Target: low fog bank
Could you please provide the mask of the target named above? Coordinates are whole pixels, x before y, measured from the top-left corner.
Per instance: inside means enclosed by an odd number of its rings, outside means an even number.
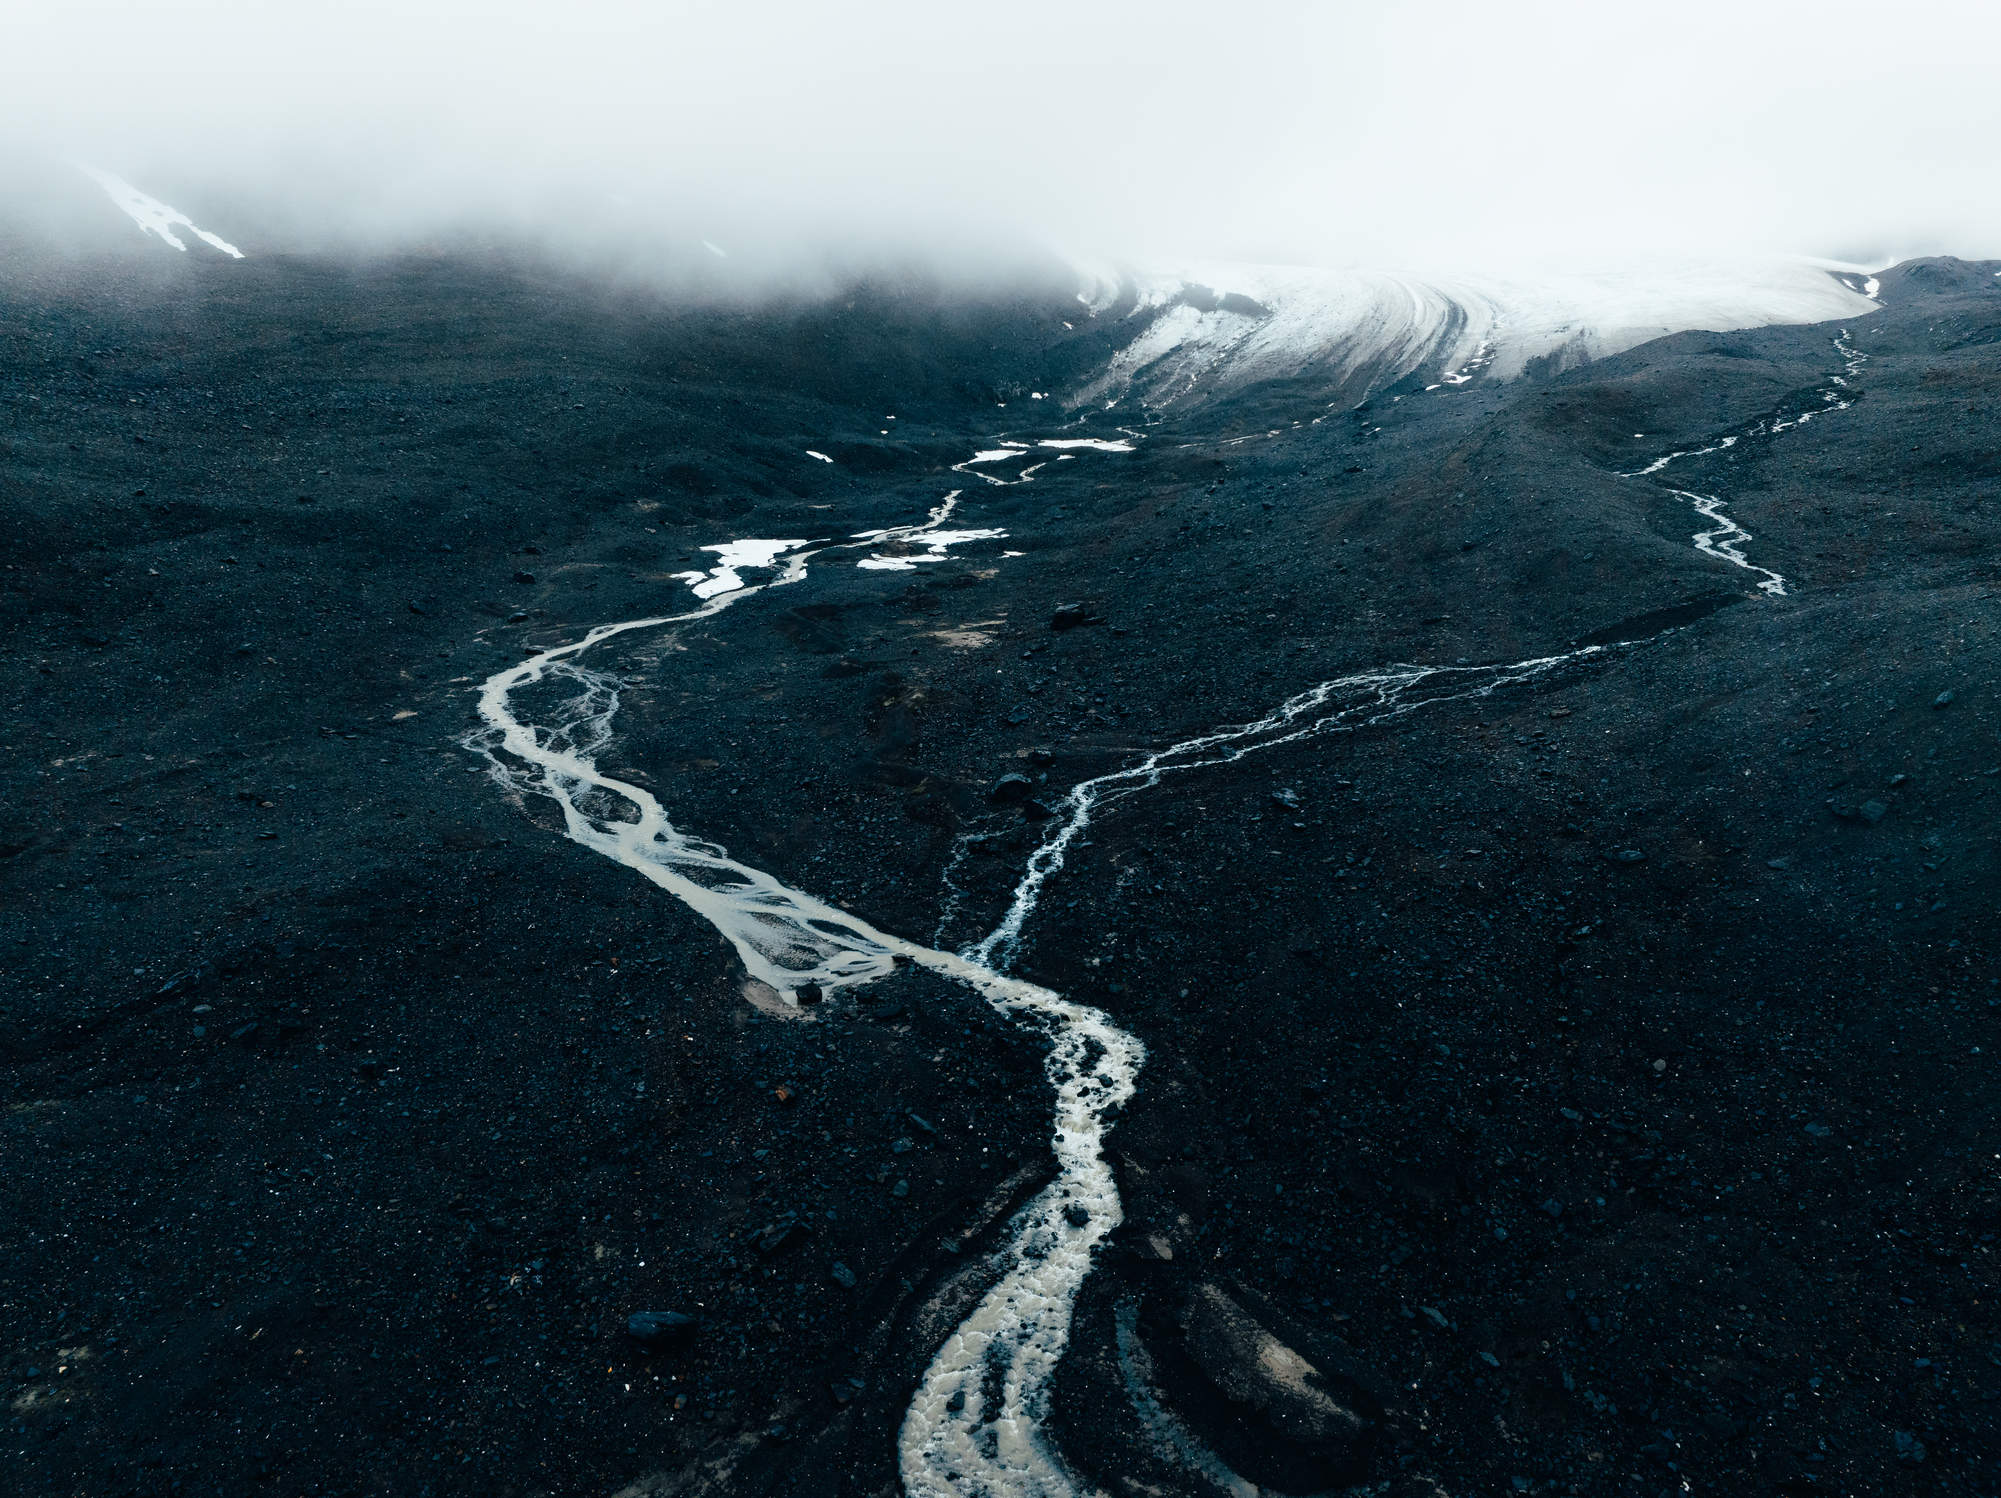
[[[633,194],[629,183],[548,177],[501,203],[440,177],[425,191],[407,179],[372,183],[330,158],[311,177],[312,189],[162,166],[152,171],[108,169],[98,161],[16,153],[0,169],[0,274],[12,279],[117,279],[171,283],[237,251],[252,263],[303,257],[366,265],[448,256],[503,261],[543,273],[694,301],[759,302],[780,298],[822,299],[865,281],[916,281],[945,294],[1075,293],[1078,274],[1067,259],[1016,226],[996,223],[925,230],[903,220],[895,231],[826,214],[790,213],[698,185]]]
[[[1633,257],[1791,252],[1873,264],[1937,250],[1978,257],[2001,247],[2001,197],[1988,190],[2001,95],[2001,12],[1961,2],[1932,7],[1920,29],[1856,3],[1682,6],[1671,18],[1545,1],[1514,7],[1250,3],[1228,13],[1183,3],[1020,4],[1000,13],[884,0],[864,7],[437,0],[261,5],[245,0],[79,0],[12,17],[0,72],[0,152],[14,167],[1,209],[10,225],[87,238],[74,206],[39,193],[53,167],[88,161],[264,250],[379,252],[484,239],[526,243],[600,266],[722,251],[746,280],[903,256],[980,275],[1044,249],[1144,264],[1183,258],[1500,273],[1619,264]]]
[[[1877,312],[1874,266],[1750,252],[1675,257],[1650,248],[1588,273],[1551,260],[1515,277],[1483,269],[1446,275],[1183,259],[1146,266],[1060,254],[1007,224],[957,236],[858,232],[832,215],[810,224],[720,196],[644,197],[549,182],[544,198],[522,193],[501,216],[437,194],[425,216],[308,215],[302,197],[167,179],[157,194],[99,166],[43,162],[5,172],[0,199],[29,205],[0,232],[0,284],[32,301],[123,295],[140,286],[173,302],[296,294],[329,278],[363,287],[374,273],[444,275],[449,295],[501,284],[613,318],[668,302],[690,310],[872,309],[865,316],[938,316],[961,329],[991,313],[1067,344],[1064,404],[1201,404],[1265,382],[1316,382],[1329,400],[1356,398],[1417,373],[1450,382],[1477,368],[1503,379],[1558,373],[1674,331],[1821,322]]]

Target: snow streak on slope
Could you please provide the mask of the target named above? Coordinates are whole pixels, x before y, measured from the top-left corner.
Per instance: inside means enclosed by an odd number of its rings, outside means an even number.
[[[233,258],[243,259],[243,252],[218,236],[197,226],[186,215],[139,190],[115,175],[87,165],[79,168],[100,185],[115,204],[135,221],[143,233],[157,236],[166,244],[182,252],[187,251],[187,244],[173,231],[183,228],[205,243]]]
[[[1416,372],[1436,368],[1441,384],[1464,385],[1477,375],[1511,379],[1535,363],[1553,373],[1676,331],[1824,321],[1878,310],[1852,271],[1801,259],[1656,267],[1606,274],[1554,274],[1532,278],[1423,276],[1301,267],[1201,265],[1158,275],[1126,275],[1111,296],[1104,272],[1087,271],[1092,316],[1136,324],[1135,335],[1105,369],[1073,394],[1072,404],[1112,403],[1132,395],[1158,407],[1263,381],[1311,376],[1354,400]]]

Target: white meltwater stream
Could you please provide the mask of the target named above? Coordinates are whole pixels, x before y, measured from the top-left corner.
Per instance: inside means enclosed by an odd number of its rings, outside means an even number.
[[[717,565],[681,577],[704,602],[690,611],[599,626],[577,641],[545,650],[487,679],[478,699],[485,728],[465,741],[488,755],[497,779],[517,792],[545,795],[561,806],[569,838],[639,873],[698,912],[732,943],[749,975],[789,1001],[808,984],[828,991],[884,978],[903,961],[965,984],[1003,1014],[1039,1029],[1052,1043],[1045,1070],[1055,1092],[1055,1178],[1009,1225],[1007,1243],[993,1255],[993,1286],[930,1362],[913,1396],[898,1439],[901,1476],[911,1498],[1075,1498],[1079,1487],[1042,1433],[1051,1380],[1068,1343],[1074,1303],[1098,1244],[1122,1222],[1122,1204],[1102,1146],[1112,1113],[1133,1096],[1145,1048],[1103,1012],[1006,973],[1043,891],[1102,806],[1160,783],[1171,773],[1227,763],[1262,749],[1387,723],[1431,705],[1484,696],[1621,647],[1593,646],[1512,663],[1470,667],[1393,666],[1322,682],[1257,721],[1190,738],[1071,788],[1032,855],[996,930],[961,952],[947,952],[897,937],[729,857],[725,850],[674,827],[653,794],[599,771],[593,756],[609,742],[619,701],[617,680],[579,665],[582,654],[619,634],[698,622],[766,589],[797,583],[827,543],[746,539],[709,547]],[[866,532],[837,547],[905,545],[857,564],[885,571],[943,559],[950,544],[1004,535],[998,530],[942,531],[960,496],[954,491],[919,525]],[[1747,562],[1738,546],[1750,536],[1720,513],[1722,500],[1677,490],[1719,527],[1696,537],[1701,549],[1765,576],[1765,591],[1783,594],[1783,578]],[[552,727],[524,723],[512,710],[515,692],[555,678],[578,688]],[[1708,448],[1669,454],[1640,473],[1735,444],[1730,437]],[[1768,418],[1743,435],[1775,433],[1805,422],[1810,414],[1787,420]],[[1844,336],[1837,343],[1852,379],[1863,361]],[[1023,444],[977,455],[971,462],[1018,456],[1031,448]],[[1842,410],[1849,402],[1839,390],[1824,393],[1825,409]],[[775,571],[767,583],[745,583],[743,569]]]
[[[1747,437],[1768,436],[1807,425],[1814,417],[1846,410],[1854,403],[1849,381],[1858,375],[1869,356],[1853,346],[1845,328],[1832,344],[1843,360],[1844,373],[1830,376],[1830,387],[1820,391],[1821,409],[1807,408],[1791,418],[1775,415],[1760,419],[1743,433],[1724,436],[1706,447],[1670,452],[1655,459],[1643,468],[1620,476],[1629,478],[1651,476],[1684,459],[1697,458],[1728,450]],[[1766,594],[1780,598],[1788,592],[1783,574],[1750,562],[1741,547],[1754,538],[1750,532],[1724,512],[1725,498],[1672,487],[1668,492],[1686,501],[1715,526],[1695,533],[1691,540],[1698,550],[1765,578],[1757,587]]]
[[[718,567],[687,579],[707,600],[691,611],[604,625],[492,675],[480,688],[479,711],[486,727],[466,741],[488,755],[497,779],[514,791],[544,795],[561,806],[569,838],[627,867],[687,904],[730,940],[750,976],[789,998],[807,984],[831,991],[887,976],[900,959],[969,986],[1000,1012],[1038,1028],[1053,1045],[1044,1068],[1057,1096],[1052,1143],[1058,1169],[1050,1185],[1016,1215],[993,1262],[996,1282],[926,1368],[898,1438],[903,1482],[912,1498],[1071,1498],[1079,1488],[1041,1433],[1051,1379],[1068,1343],[1074,1301],[1099,1243],[1122,1221],[1121,1199],[1102,1147],[1110,1117],[1134,1092],[1145,1048],[1101,1011],[1004,972],[1041,894],[1101,805],[1157,784],[1170,772],[1218,764],[1319,733],[1351,730],[1536,678],[1567,662],[1603,653],[1602,646],[1502,666],[1439,668],[1400,666],[1321,683],[1259,720],[1187,740],[1072,788],[1029,862],[998,929],[961,953],[944,952],[891,934],[728,856],[725,850],[675,827],[653,794],[598,770],[594,757],[610,740],[619,698],[616,680],[578,664],[587,650],[625,633],[697,622],[765,589],[799,582],[817,551],[798,541],[741,541],[713,548]],[[516,717],[512,700],[519,689],[564,679],[578,688],[554,726],[537,726]],[[895,538],[928,544],[953,506],[948,498],[924,525],[866,534],[864,544]],[[775,569],[768,583],[744,584],[737,568]]]
[[[727,856],[725,850],[675,828],[650,792],[600,772],[593,757],[609,740],[619,698],[616,681],[577,664],[586,650],[624,633],[703,620],[760,591],[802,580],[812,555],[800,542],[741,542],[718,548],[719,572],[753,565],[780,569],[770,582],[717,593],[693,611],[599,626],[575,642],[545,650],[486,680],[478,705],[487,729],[467,741],[490,757],[497,778],[514,790],[545,795],[561,806],[571,839],[634,870],[698,912],[731,942],[752,977],[789,996],[808,984],[829,990],[865,983],[892,973],[899,958],[971,987],[1000,1012],[1040,1028],[1053,1043],[1045,1069],[1056,1091],[1056,1178],[1013,1222],[1001,1279],[929,1368],[906,1422],[902,1441],[904,1477],[912,1493],[1068,1494],[1074,1488],[1038,1433],[1049,1379],[1067,1344],[1071,1306],[1098,1242],[1122,1220],[1118,1192],[1101,1147],[1108,1117],[1132,1095],[1144,1048],[1101,1012],[994,969],[981,954],[945,953],[892,935]],[[554,678],[572,680],[579,688],[557,726],[539,727],[516,718],[511,699],[519,689]],[[925,526],[869,535],[927,543],[950,510],[949,499]],[[1017,929],[1035,896],[1018,893],[1011,929]]]

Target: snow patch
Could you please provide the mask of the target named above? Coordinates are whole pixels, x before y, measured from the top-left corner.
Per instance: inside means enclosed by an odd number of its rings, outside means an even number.
[[[739,569],[748,568],[766,569],[774,567],[780,557],[810,543],[802,539],[748,539],[717,545],[707,545],[700,549],[717,554],[718,563],[707,572],[687,572],[676,574],[677,580],[688,583],[697,597],[707,600],[742,589],[746,585]]]
[[[143,192],[115,175],[83,164],[79,169],[97,183],[118,207],[132,218],[144,234],[156,236],[172,248],[185,253],[189,246],[174,230],[184,229],[201,241],[235,259],[245,258],[241,250],[218,236],[197,226],[186,215]]]

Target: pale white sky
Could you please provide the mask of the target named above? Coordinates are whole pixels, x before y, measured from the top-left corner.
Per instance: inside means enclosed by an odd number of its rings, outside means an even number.
[[[1016,234],[1084,253],[1473,266],[1557,254],[1597,261],[1630,253],[1778,249],[1852,257],[1943,249],[2001,256],[2001,5],[1941,0],[1918,11],[1862,4],[1691,0],[1671,6],[1441,0],[1404,4],[1015,0],[1006,4],[542,0],[65,0],[9,9],[0,44],[0,149],[93,161],[158,194],[282,192],[301,220],[375,233],[427,232],[460,219],[550,228],[611,203],[706,234],[706,226],[961,247]]]

